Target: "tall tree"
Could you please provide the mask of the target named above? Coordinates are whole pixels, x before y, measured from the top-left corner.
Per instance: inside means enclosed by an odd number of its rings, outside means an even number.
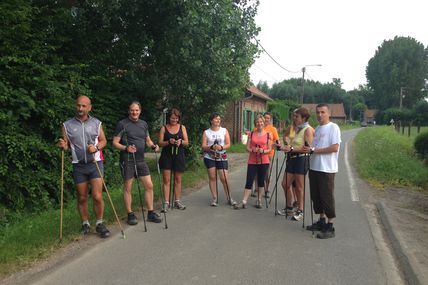
[[[428,77],[428,53],[423,44],[410,37],[396,37],[392,40],[385,40],[368,63],[366,70],[366,76],[368,81],[368,85],[374,92],[376,106],[381,109],[385,109],[391,107],[398,107],[400,103],[401,90],[405,90],[405,96],[402,100],[403,107],[412,107],[416,102],[424,97],[423,93],[419,91],[424,87],[425,81]]]
[[[29,209],[36,210],[45,208],[58,199],[56,178],[59,167],[58,150],[55,144],[63,120],[74,115],[74,97],[78,94],[89,94],[95,107],[93,113],[103,121],[107,136],[111,137],[114,126],[118,119],[126,115],[126,106],[133,99],[141,100],[143,108],[143,118],[152,123],[158,118],[163,108],[175,106],[183,110],[183,118],[193,138],[198,137],[206,124],[205,113],[221,110],[226,103],[243,93],[249,81],[248,71],[258,51],[256,45],[250,41],[258,32],[254,19],[259,1],[208,0],[204,1],[162,0],[129,1],[87,0],[46,1],[6,0],[0,2],[0,115],[0,153],[0,206],[16,210]],[[113,160],[106,148],[107,160]]]

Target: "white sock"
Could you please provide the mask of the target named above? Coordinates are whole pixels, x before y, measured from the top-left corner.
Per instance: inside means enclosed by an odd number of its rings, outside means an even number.
[[[82,222],[82,225],[85,225],[86,224],[90,226],[90,224],[88,220],[86,220]]]
[[[104,220],[100,219],[96,221],[96,226],[97,226],[102,223],[104,222],[102,221]]]

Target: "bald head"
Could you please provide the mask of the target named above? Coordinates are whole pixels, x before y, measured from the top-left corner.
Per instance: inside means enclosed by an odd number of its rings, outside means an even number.
[[[77,97],[76,102],[80,102],[84,103],[88,105],[91,105],[91,101],[90,98],[84,95],[81,95]]]
[[[76,108],[77,114],[80,120],[84,121],[85,120],[88,118],[88,115],[91,110],[92,106],[91,105],[91,101],[88,96],[80,95],[82,96],[78,96],[76,100]]]

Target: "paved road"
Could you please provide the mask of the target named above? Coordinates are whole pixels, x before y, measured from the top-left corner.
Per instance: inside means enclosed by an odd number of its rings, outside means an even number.
[[[259,210],[253,207],[243,210],[231,210],[222,199],[218,208],[209,207],[209,191],[207,186],[184,197],[184,201],[189,207],[184,211],[175,210],[167,215],[169,229],[165,230],[163,224],[148,224],[148,232],[144,232],[141,224],[126,229],[126,240],[122,239],[119,233],[101,242],[82,255],[38,280],[34,280],[34,284],[245,284],[386,284],[387,277],[383,269],[364,209],[360,205],[358,192],[355,188],[355,183],[348,172],[349,166],[343,158],[352,155],[350,141],[357,131],[343,132],[340,156],[340,171],[336,178],[336,201],[338,217],[336,224],[336,238],[325,240],[313,238],[311,232],[302,230],[302,222],[287,221],[284,217],[274,215],[273,205],[268,209]],[[246,165],[234,170],[230,180],[231,187],[237,200],[241,199],[246,172]],[[307,202],[306,224],[310,224],[310,208]],[[279,205],[284,206],[283,191],[278,195]]]

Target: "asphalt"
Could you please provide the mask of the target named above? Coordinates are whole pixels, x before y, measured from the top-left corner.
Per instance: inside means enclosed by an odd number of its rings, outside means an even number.
[[[411,285],[428,284],[428,279],[427,264],[421,264],[413,253],[414,241],[404,238],[403,232],[400,228],[392,213],[392,210],[383,203],[385,202],[376,202],[376,207],[384,230],[389,240],[395,256],[406,281]]]
[[[344,215],[338,220],[338,226],[342,231],[339,233],[342,237],[336,237],[336,246],[332,246],[330,249],[333,253],[334,258],[342,258],[340,261],[335,263],[339,270],[338,274],[344,274],[347,278],[347,284],[428,284],[428,263],[420,259],[415,253],[418,249],[415,245],[415,240],[406,235],[405,230],[400,225],[401,220],[397,218],[397,214],[394,208],[382,201],[378,201],[374,203],[375,215],[371,215],[367,214],[367,220],[376,219],[376,225],[381,225],[382,234],[377,234],[373,233],[375,227],[371,226],[372,236],[375,241],[377,251],[372,253],[370,251],[365,252],[367,245],[371,247],[369,238],[361,244],[354,244],[355,240],[355,234],[350,232],[353,227],[347,225],[355,222],[353,215],[349,215],[348,221]],[[74,264],[78,264],[82,261],[90,261],[91,266],[98,262],[95,256],[103,247],[107,247],[111,243],[118,243],[113,239],[109,239],[91,250],[92,255],[87,252],[81,256],[79,255],[67,262],[63,260],[49,268],[43,272],[39,272],[34,276],[21,279],[26,280],[25,284],[33,284],[34,281],[37,284],[55,284],[59,280],[55,277],[76,269],[72,266],[81,269]],[[190,211],[197,206],[190,205],[191,208],[182,213],[177,212],[169,217],[171,228],[167,231],[181,231],[177,236],[185,236],[185,232],[193,231],[195,227],[205,228],[207,224],[201,224],[201,219],[193,219],[194,212]],[[229,240],[236,239],[237,235],[243,235],[241,240],[246,240],[251,237],[243,228],[246,223],[242,223],[242,219],[247,219],[247,214],[244,216],[247,210],[239,212],[234,215],[230,216],[222,211],[202,207],[203,211],[208,211],[212,218],[229,219],[231,225],[236,222],[236,228],[241,227],[242,233],[236,232],[232,232],[232,225],[226,228],[231,232],[225,236],[221,236],[222,239]],[[376,259],[376,254],[379,259],[386,258],[379,255],[387,255],[379,249],[379,244],[387,244],[388,250],[393,258],[393,262],[397,264],[400,272],[399,274],[381,262],[383,269],[378,269],[377,262],[370,263],[372,259]],[[243,243],[242,245],[234,243],[233,246],[226,245],[219,241],[210,245],[214,246],[216,251],[219,251],[223,248],[228,259],[234,259],[237,257],[231,254],[235,254],[236,247],[248,248],[256,242],[255,236],[248,245]],[[187,193],[184,199],[189,199],[188,194],[192,197],[192,201],[197,204],[201,204],[208,203],[208,193],[205,185],[203,192],[207,194],[201,193],[200,189],[196,193],[193,191]],[[283,252],[278,251],[283,245],[280,241],[276,241],[277,235],[284,235],[284,232],[272,232],[271,235],[266,236],[266,240],[270,241],[274,244],[273,249],[269,254],[275,257]],[[179,248],[190,242],[204,253],[213,254],[211,251],[204,251],[204,247],[208,245],[193,237],[189,237],[185,240],[177,241]],[[241,185],[245,172],[242,171],[242,167],[232,167],[231,182],[235,185]],[[161,235],[155,236],[145,235],[146,242],[156,243],[165,236],[160,232],[164,230],[162,224],[155,228],[151,223],[150,232],[157,232]],[[219,280],[225,276],[215,275],[215,269],[207,269],[198,262],[193,262],[193,266],[201,272],[203,272],[212,279],[213,278]],[[259,215],[251,217],[249,224],[258,224],[259,226],[264,227],[272,222],[271,218],[261,217]],[[293,270],[286,268],[280,268],[284,271],[284,275],[276,276],[283,279],[286,275],[287,281],[291,281],[294,276],[294,271],[299,270],[298,267],[294,268],[292,264],[287,266],[292,266]],[[139,238],[138,233],[140,229],[133,227],[125,230],[129,239]],[[279,269],[281,261],[284,257],[278,256],[278,260],[274,262],[270,259],[266,264],[268,269],[274,268]],[[182,215],[189,215],[185,217],[195,223],[188,230],[186,223],[182,224],[183,229],[175,228],[185,216]],[[358,204],[350,204],[338,209],[341,213],[351,210],[355,206],[357,212],[365,207],[359,207]],[[359,259],[355,254],[361,251],[361,264],[348,264],[350,259]],[[368,281],[364,281],[356,278],[363,278],[356,272],[360,271],[358,265],[361,269],[366,271]],[[203,232],[203,236],[208,240],[219,233],[214,231]],[[341,246],[354,247],[354,252],[344,254],[339,247]],[[240,259],[249,262],[251,254],[247,253],[236,259]],[[144,270],[134,263],[133,265],[128,265],[128,269],[137,270]],[[200,276],[193,276],[189,284],[198,283]],[[231,154],[231,161],[239,158],[234,156],[247,156],[244,154]],[[232,279],[237,277],[230,275],[231,280],[247,280],[245,276],[239,276],[239,279]],[[85,266],[86,270],[93,272],[93,270],[101,270],[94,267]],[[261,251],[255,253],[255,256],[263,256],[267,252]],[[359,243],[368,234],[361,234],[358,238]],[[160,256],[168,256],[169,252],[164,252],[160,249]],[[280,279],[276,280],[274,278],[270,284],[280,284]],[[13,279],[5,280],[5,284],[14,284]],[[303,240],[306,245],[312,243],[313,239]],[[239,191],[236,191],[235,199],[239,200],[240,196]],[[120,264],[120,256],[116,254],[116,263]],[[221,229],[221,224],[213,224],[214,228]],[[134,280],[128,280],[130,285],[139,283]],[[329,284],[345,284],[340,282],[338,283],[325,280]],[[297,238],[301,239],[301,233],[300,229],[297,236],[291,238]],[[195,260],[204,260],[205,256],[200,256]],[[185,254],[185,250],[179,249],[180,254]],[[222,262],[216,262],[216,264],[224,263],[224,259],[218,259]],[[255,264],[249,263],[251,268],[256,268]],[[82,272],[82,280],[91,281],[86,279]],[[188,252],[199,252],[189,248]],[[288,253],[295,251],[298,249],[289,249]],[[300,266],[308,260],[302,259]],[[249,280],[260,280],[253,276]],[[265,233],[273,229],[267,227]],[[308,254],[318,254],[318,252],[308,252]],[[340,197],[344,193],[335,193]],[[135,253],[129,250],[129,256]],[[299,284],[299,279],[295,279],[295,283]],[[218,258],[216,253],[211,258]],[[196,257],[189,258],[189,263]],[[152,277],[146,275],[147,281]],[[321,273],[326,269],[319,268]],[[143,250],[150,250],[150,246]],[[383,273],[375,273],[373,272],[383,271]],[[228,272],[226,267],[223,272]],[[315,264],[309,264],[312,268]],[[172,276],[171,282],[175,282]],[[246,159],[241,157],[242,162]],[[350,180],[346,183],[352,184]],[[357,223],[364,223],[364,221],[360,221]],[[154,279],[159,278],[157,274]],[[255,210],[248,210],[251,213]],[[331,245],[326,243],[328,248]],[[180,274],[180,270],[175,273]],[[234,220],[237,215],[237,221]],[[181,262],[177,259],[175,262]],[[348,269],[353,266],[357,267]],[[251,274],[252,270],[247,273]],[[239,190],[239,186],[235,187]],[[213,219],[209,223],[213,223]],[[278,223],[277,219],[274,223]],[[296,234],[292,231],[292,235]],[[153,270],[157,270],[154,266]],[[365,191],[361,188],[360,191]],[[151,257],[150,252],[147,252]],[[336,273],[332,272],[333,276]],[[112,273],[114,277],[115,272]],[[343,156],[343,150],[341,150]],[[322,281],[321,279],[316,281]],[[378,276],[383,275],[383,277]],[[167,278],[167,276],[162,277]],[[64,279],[70,281],[72,280]]]

